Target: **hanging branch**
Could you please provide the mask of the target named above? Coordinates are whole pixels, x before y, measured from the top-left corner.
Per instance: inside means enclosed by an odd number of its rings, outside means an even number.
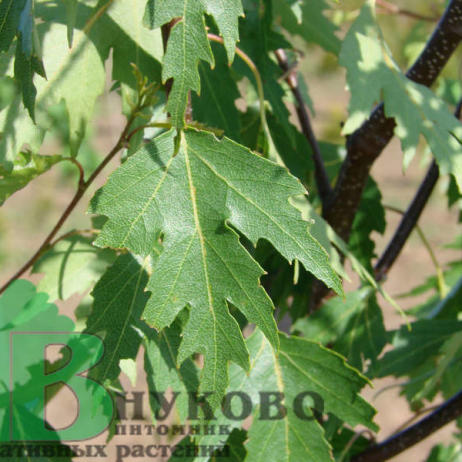
[[[462,391],[461,391],[445,402],[429,415],[401,432],[392,436],[381,443],[375,444],[367,449],[351,458],[349,462],[380,462],[388,460],[418,443],[450,422],[462,416]]]
[[[416,225],[424,208],[426,205],[433,191],[439,177],[439,169],[434,159],[427,172],[412,201],[403,216],[392,238],[383,253],[374,267],[375,277],[377,281],[383,280],[403,248],[406,242]]]
[[[344,241],[348,242],[353,221],[359,205],[364,187],[366,183],[373,163],[393,137],[395,125],[394,119],[385,117],[383,102],[374,109],[369,119],[363,123],[361,127],[348,137],[347,146],[347,156],[342,166],[334,192],[323,212],[324,217]],[[459,44],[462,38],[462,0],[452,0],[424,49],[414,64],[407,73],[407,77],[417,83],[427,86],[431,86]]]
[[[275,52],[279,65],[285,74],[285,79],[296,101],[296,109],[300,125],[303,133],[311,147],[313,159],[315,166],[315,177],[318,190],[322,203],[325,204],[332,192],[332,190],[324,164],[319,144],[313,131],[308,111],[304,102],[300,89],[296,72],[290,68],[286,54],[284,50],[278,48]]]
[[[347,155],[341,167],[337,182],[333,192],[323,208],[323,216],[336,232],[345,242],[349,241],[352,225],[361,200],[363,190],[367,182],[371,167],[393,137],[395,125],[394,119],[385,117],[383,102],[372,111],[369,118],[352,134],[347,139]],[[451,0],[445,12],[425,47],[406,75],[410,80],[428,87],[432,85],[462,39],[462,0]],[[330,292],[322,283],[316,281],[313,285],[309,311],[318,308],[322,299]]]

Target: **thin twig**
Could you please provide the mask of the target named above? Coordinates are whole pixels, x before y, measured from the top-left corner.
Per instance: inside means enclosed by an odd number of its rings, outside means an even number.
[[[376,4],[387,13],[397,15],[406,16],[413,19],[421,20],[430,22],[434,22],[438,21],[439,17],[436,17],[424,15],[405,9],[399,7],[399,6],[389,2],[386,0],[376,0]]]
[[[78,188],[71,202],[65,210],[52,230],[35,253],[0,289],[0,294],[4,292],[9,285],[15,280],[21,276],[39,259],[43,252],[49,248],[52,240],[62,226],[85,192],[88,187],[96,176],[94,174],[86,183],[84,177],[84,169],[80,162],[71,157],[65,160],[68,160],[78,167],[79,173]],[[96,22],[107,10],[112,4],[114,0],[108,0],[88,21],[84,27],[82,32],[88,34],[91,29]],[[108,156],[112,154],[111,159],[120,148],[118,148],[116,152],[111,151]],[[105,162],[106,159],[102,162],[105,166],[110,159]],[[94,173],[98,173],[102,170],[98,168]],[[122,138],[121,136],[118,143],[119,143]],[[58,241],[57,239],[53,245]],[[125,132],[123,134],[125,137]]]
[[[318,190],[322,203],[325,204],[332,192],[332,190],[322,156],[319,144],[313,131],[308,111],[302,97],[298,81],[297,73],[289,65],[286,53],[281,48],[275,51],[276,57],[281,68],[285,73],[285,79],[296,101],[296,109],[301,128],[304,135],[311,146],[313,158],[315,166],[315,177]]]
[[[170,129],[172,126],[172,124],[168,122],[152,122],[154,123],[150,123],[134,128],[127,136],[127,141],[131,141],[129,140],[138,132],[147,128],[152,128],[150,127],[157,128],[161,128]]]
[[[84,183],[84,179],[85,175],[84,170],[82,165],[76,158],[72,157],[69,157],[65,159],[68,160],[75,165],[76,165],[79,171],[79,176],[78,185],[79,189]]]
[[[438,409],[440,405],[434,405],[419,410],[415,412],[412,416],[400,425],[391,435],[395,435],[403,431],[413,423],[420,417],[423,415],[427,414]]]
[[[392,436],[381,443],[375,444],[350,459],[351,462],[382,462],[388,460],[418,443],[450,422],[462,416],[462,391],[461,391],[445,402],[429,415],[401,432]]]
[[[431,259],[436,271],[438,287],[438,291],[441,299],[443,299],[447,294],[449,290],[445,282],[443,270],[437,259],[436,255],[433,250],[429,241],[425,235],[421,227],[416,222],[414,227],[419,236]],[[404,218],[407,212],[404,211],[396,207],[385,205],[384,208],[399,214]],[[380,279],[377,275],[376,278],[377,282],[379,282],[384,278],[384,274]]]
[[[93,235],[97,234],[101,231],[97,229],[75,229],[61,235],[54,240],[54,241],[49,244],[48,248],[51,248],[61,241],[73,236],[77,236],[75,235],[81,236],[87,234]]]
[[[422,381],[433,376],[436,372],[437,368],[435,367],[421,374],[410,380],[402,382],[394,383],[390,385],[385,386],[380,389],[373,395],[372,399],[374,400],[378,398],[381,394],[392,389],[397,388],[402,388],[408,385],[414,384],[420,381]],[[462,354],[452,359],[448,365],[448,367],[462,360]],[[432,319],[433,315],[429,315],[428,319]],[[461,278],[459,282],[462,282],[462,278]]]
[[[132,115],[128,120],[124,129],[117,142],[113,148],[98,166],[87,181],[81,182],[79,180],[79,186],[72,200],[66,208],[51,231],[37,250],[27,262],[0,288],[0,294],[4,292],[10,284],[21,276],[30,268],[31,268],[44,252],[49,249],[50,244],[80,200],[88,188],[99,174],[110,161],[126,144],[126,138],[131,125],[135,117]]]
[[[98,19],[100,19],[107,10],[113,4],[114,0],[108,0],[103,6],[99,8],[93,16],[89,18],[83,29],[83,32],[88,35],[88,34]]]
[[[434,159],[408,208],[404,214],[402,219],[392,238],[374,268],[376,279],[378,281],[382,280],[386,275],[401,252],[405,244],[416,224],[433,191],[439,176],[439,169]],[[457,119],[460,119],[462,107],[462,99],[456,107],[454,114]]]

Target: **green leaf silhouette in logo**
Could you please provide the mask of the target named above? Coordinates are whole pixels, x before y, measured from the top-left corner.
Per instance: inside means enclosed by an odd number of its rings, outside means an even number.
[[[48,303],[48,295],[44,293],[37,293],[34,284],[25,280],[16,280],[8,288],[0,298],[0,362],[3,366],[0,372],[0,442],[4,443],[10,441],[9,429],[10,419],[19,419],[24,422],[37,418],[33,404],[30,399],[29,391],[34,389],[34,369],[41,367],[43,371],[44,364],[31,364],[27,369],[14,374],[14,387],[20,389],[21,403],[15,401],[10,408],[9,384],[10,380],[10,368],[5,366],[10,363],[10,338],[12,334],[26,332],[68,332],[73,331],[74,325],[71,319],[58,313],[58,309],[54,304]],[[70,457],[53,458],[44,456],[41,460],[57,460],[61,461],[70,460]],[[35,338],[31,335],[24,336],[24,342],[33,342]],[[27,426],[25,426],[23,439],[27,440]],[[8,460],[24,460],[24,459],[12,457]],[[19,447],[19,442],[14,444]]]

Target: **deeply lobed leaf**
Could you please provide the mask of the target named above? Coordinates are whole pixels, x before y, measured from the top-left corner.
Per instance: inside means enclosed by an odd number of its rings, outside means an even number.
[[[461,152],[462,130],[461,124],[448,110],[445,103],[426,87],[412,82],[399,70],[382,38],[381,33],[376,24],[373,9],[373,2],[367,1],[360,14],[345,38],[338,61],[347,68],[347,80],[351,95],[349,107],[350,115],[344,127],[344,133],[348,134],[356,130],[369,115],[372,105],[383,99],[386,117],[393,117],[396,122],[395,134],[400,138],[403,151],[405,166],[409,163],[415,152],[421,134],[425,137],[439,165],[441,172],[453,174],[460,188],[462,188],[462,156]]]
[[[233,364],[230,369],[229,393],[245,393],[253,405],[253,419],[248,434],[249,439],[245,446],[247,450],[247,460],[273,460],[289,462],[308,461],[332,461],[331,448],[325,437],[324,431],[313,415],[313,409],[321,413],[329,413],[353,426],[361,424],[375,430],[376,426],[372,421],[375,411],[358,393],[367,381],[354,369],[347,365],[342,357],[312,341],[280,334],[280,350],[277,355],[258,328],[246,341],[251,357],[251,371],[247,374]],[[271,418],[263,417],[264,406],[260,403],[266,392],[279,393],[280,402],[272,395]],[[243,423],[238,419],[231,419],[224,414],[217,414],[217,419],[213,424],[224,424],[230,428],[239,427]],[[222,435],[203,436],[198,437],[198,444],[209,445],[217,444]],[[240,414],[242,408],[239,398],[230,402],[230,413],[235,416]],[[274,417],[280,411],[279,404],[285,407],[287,413]],[[303,402],[295,401],[299,396],[304,396]]]
[[[164,58],[162,77],[164,82],[173,77],[173,83],[166,110],[170,113],[174,125],[180,128],[184,126],[184,116],[187,104],[189,90],[200,93],[200,76],[198,70],[198,64],[202,59],[214,67],[214,58],[207,35],[204,14],[209,14],[214,18],[223,37],[229,61],[233,60],[236,42],[239,38],[238,27],[238,18],[243,14],[241,0],[194,0],[149,0],[146,7],[145,24],[151,28],[157,28],[178,18],[180,19],[171,29]]]
[[[411,331],[405,325],[393,333],[393,350],[387,352],[377,363],[375,370],[377,377],[383,377],[387,375],[393,375],[397,377],[407,375],[415,368],[419,365],[433,357],[434,358],[443,344],[454,335],[462,331],[462,322],[450,320],[433,320],[418,321],[411,324]]]
[[[189,395],[197,392],[199,385],[199,369],[192,359],[185,360],[180,366],[177,361],[181,340],[181,322],[175,321],[171,326],[158,333],[153,329],[146,329],[144,366],[146,371],[150,395],[151,410],[155,419],[160,419],[165,412],[163,408],[165,399],[164,392],[170,388],[178,396],[175,400],[175,407],[181,422],[186,420],[189,410]]]
[[[25,187],[29,182],[47,171],[54,165],[64,159],[61,155],[45,156],[33,154],[23,152],[18,155],[13,164],[13,170],[10,172],[5,171],[0,165],[0,205],[15,192]]]
[[[348,293],[345,299],[336,297],[329,300],[317,311],[310,316],[298,320],[293,326],[293,330],[302,332],[307,339],[320,342],[325,345],[333,343],[333,349],[346,357],[352,365],[360,370],[364,369],[364,360],[369,359],[374,365],[387,341],[381,310],[378,305],[372,287],[365,287],[360,290]]]
[[[326,252],[308,232],[306,223],[288,201],[291,196],[305,193],[301,184],[284,169],[227,139],[219,140],[209,133],[189,130],[181,134],[176,147],[175,131],[171,131],[154,140],[131,157],[111,176],[106,186],[99,190],[92,200],[90,211],[110,217],[94,244],[101,246],[127,248],[140,255],[147,256],[157,242],[159,232],[163,232],[163,250],[154,266],[148,288],[153,293],[143,314],[148,323],[160,329],[170,325],[181,310],[188,304],[191,308],[179,354],[179,362],[196,352],[204,353],[205,361],[201,383],[202,390],[224,393],[227,383],[227,359],[248,369],[248,355],[237,321],[229,314],[227,301],[237,306],[250,322],[259,326],[275,348],[278,343],[271,301],[258,282],[263,271],[239,242],[238,236],[229,224],[241,231],[255,244],[261,238],[268,239],[289,262],[296,258],[311,272],[340,293],[340,281],[330,266]]]
[[[323,13],[328,6],[325,0],[273,0],[273,4],[275,9],[275,15],[285,29],[292,34],[301,36],[306,42],[318,44],[328,51],[338,55],[341,43],[335,33],[337,28]]]
[[[129,254],[125,254],[118,257],[114,263],[105,273],[96,285],[92,293],[94,300],[93,310],[87,321],[86,333],[104,333],[104,339],[105,353],[101,361],[91,372],[91,376],[103,383],[108,380],[116,380],[120,372],[119,363],[121,359],[135,359],[141,342],[141,335],[136,329],[140,329],[141,319],[141,314],[145,306],[148,295],[144,291],[148,277],[144,267],[136,258]]]

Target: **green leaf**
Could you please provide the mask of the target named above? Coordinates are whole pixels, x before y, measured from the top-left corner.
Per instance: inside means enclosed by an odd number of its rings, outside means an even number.
[[[447,374],[454,362],[460,360],[460,354],[462,350],[462,330],[453,335],[447,340],[444,342],[440,349],[440,355],[435,372],[424,385],[422,389],[418,392],[414,398],[416,400],[420,400],[425,398],[432,393],[436,393],[438,390],[438,386],[440,381],[445,374]]]
[[[455,354],[451,361],[446,365],[449,367],[444,367],[444,371],[441,377],[437,387],[435,387],[435,394],[441,391],[442,396],[446,399],[450,399],[460,391],[460,385],[462,378],[462,364],[461,360],[462,354],[462,347]],[[444,356],[445,352],[442,348],[441,355],[440,361],[444,361]],[[457,424],[460,429],[461,426],[461,422],[459,417]]]
[[[240,124],[239,112],[235,104],[240,95],[237,85],[226,62],[226,57],[223,48],[220,44],[214,44],[213,49],[216,61],[216,67],[212,69],[204,63],[199,63],[199,69],[201,81],[201,92],[200,96],[193,93],[191,96],[194,120],[205,124],[210,127],[215,128],[222,129],[227,137],[239,142],[241,125]]]
[[[171,115],[173,123],[178,128],[184,127],[184,118],[188,97],[188,91],[193,90],[198,94],[200,90],[200,76],[198,70],[198,63],[202,60],[208,62],[213,68],[214,59],[207,36],[204,17],[206,13],[211,15],[215,20],[224,39],[229,61],[231,62],[234,56],[235,44],[238,38],[238,18],[242,13],[241,0],[230,0],[226,2],[213,0],[201,0],[197,1],[183,0],[172,0],[168,2],[159,0],[149,0],[146,7],[145,24],[152,28],[157,28],[177,18],[182,19],[171,28],[163,63],[162,79],[165,83],[170,77],[174,80],[166,109]]]
[[[112,52],[112,79],[128,84],[133,89],[136,84],[131,63],[136,64],[142,75],[149,76],[151,81],[160,82],[162,50],[162,41],[160,30],[152,31],[143,27],[142,20],[145,7],[145,0],[133,0],[129,2],[123,1],[112,2],[101,16],[101,2],[91,1],[79,2],[77,15],[74,29],[79,31],[86,30],[86,34],[96,48],[102,60],[107,60]],[[59,23],[67,26],[69,22],[67,6],[64,2],[42,2],[36,5],[37,15],[41,20],[51,23]],[[90,23],[93,27],[86,27]],[[104,4],[108,4],[107,0]]]
[[[212,446],[203,446],[203,450],[196,451],[196,455],[201,454],[197,457],[194,457],[194,452],[190,448],[199,448],[195,443],[193,437],[189,436],[184,438],[176,445],[175,450],[169,460],[169,462],[179,461],[184,462],[195,462],[214,461],[219,460],[225,462],[243,462],[246,458],[247,452],[245,446],[245,442],[247,438],[247,434],[246,430],[234,428],[229,435],[227,441],[223,435],[220,440],[214,441],[213,446],[217,448],[214,452]]]
[[[26,3],[26,0],[2,0],[0,3],[0,52],[7,52],[16,34],[19,24],[20,17]]]
[[[376,24],[373,9],[373,2],[367,1],[358,18],[349,31],[343,43],[338,62],[347,68],[347,79],[351,95],[349,110],[350,115],[344,126],[344,134],[351,133],[360,126],[362,122],[368,118],[373,104],[383,99],[386,117],[393,117],[396,122],[395,134],[400,138],[406,166],[415,153],[420,135],[424,136],[443,174],[452,173],[461,189],[462,187],[462,156],[461,151],[462,125],[448,110],[447,105],[429,89],[406,78],[394,61],[386,45],[382,40],[381,33]]]
[[[386,226],[385,215],[385,210],[382,204],[382,195],[375,181],[370,176],[364,190],[359,207],[354,219],[349,244],[350,251],[355,255],[363,266],[372,272],[371,260],[375,257],[375,243],[370,236],[373,231],[383,234]]]
[[[311,406],[321,413],[332,414],[352,426],[360,424],[376,430],[376,426],[372,421],[375,411],[358,393],[368,381],[354,369],[346,364],[341,356],[313,342],[297,337],[290,337],[280,334],[280,349],[278,355],[258,329],[246,342],[251,356],[251,369],[248,375],[233,364],[230,368],[230,379],[229,392],[243,392],[250,397],[254,410],[252,424],[248,432],[249,440],[246,445],[247,453],[247,460],[260,460],[309,461],[332,461],[331,450],[324,436],[324,431],[312,414]],[[286,415],[278,419],[261,418],[261,393],[281,393],[282,403],[287,411]],[[242,426],[242,421],[228,419],[221,413],[213,424],[224,424],[232,428]],[[203,436],[198,437],[198,443],[202,445],[215,444],[221,436]],[[241,406],[237,398],[236,402],[231,401],[230,409],[234,415],[239,415]],[[295,402],[296,397],[307,392],[302,405]],[[276,412],[275,406],[270,410],[273,417]]]
[[[297,79],[298,85],[303,102],[305,103],[311,112],[314,118],[316,115],[316,113],[313,102],[311,98],[308,86],[303,74],[299,71],[296,75],[297,75]]]
[[[311,222],[310,232],[328,253],[332,266],[336,272],[349,281],[348,275],[343,268],[339,252],[345,256],[350,262],[353,269],[363,281],[375,288],[379,289],[374,278],[364,266],[359,262],[355,256],[349,249],[345,242],[340,238],[330,226],[316,211],[306,196],[297,198],[293,202],[296,207],[301,210],[304,219]],[[385,294],[387,299],[389,297]]]
[[[364,451],[370,446],[370,441],[366,436],[358,435],[358,433],[346,427],[340,427],[336,424],[335,429],[329,440],[332,446],[332,452],[336,461],[346,460],[350,460],[349,457]],[[331,420],[335,423],[338,419],[329,416],[329,419],[325,425],[325,428]],[[326,433],[327,435],[327,428]]]
[[[59,24],[47,25],[41,24],[38,28],[40,33],[46,32],[43,41],[43,59],[47,72],[48,79],[35,79],[34,83],[37,90],[35,109],[37,127],[21,110],[18,96],[7,110],[0,112],[0,130],[4,131],[0,143],[0,163],[11,171],[12,163],[24,144],[28,144],[32,152],[37,152],[41,144],[46,131],[51,128],[52,121],[48,109],[64,99],[68,111],[69,121],[69,141],[72,154],[76,155],[85,132],[86,127],[92,116],[97,97],[103,92],[105,81],[104,65],[95,47],[85,34],[81,32],[75,33],[74,45],[72,49],[67,48],[66,27]],[[16,58],[15,66],[25,66],[17,71],[25,77],[30,75],[34,60],[33,55],[30,61],[26,61]]]
[[[324,11],[328,6],[325,0],[272,0],[276,18],[280,21],[282,26],[291,34],[301,36],[307,43],[316,43],[323,47],[325,50],[338,55],[340,48],[341,42],[335,34],[337,27],[324,15]]]
[[[68,44],[71,49],[73,44],[74,29],[76,22],[77,18],[78,0],[64,0],[66,9],[67,29],[67,34]]]
[[[113,70],[112,75],[113,79],[128,84],[134,89],[136,81],[134,77],[131,64],[136,64],[141,74],[147,76],[150,81],[161,83],[161,62],[163,54],[162,41],[160,30],[154,31],[148,29],[142,25],[145,6],[145,0],[137,0],[129,2],[114,2],[107,11],[108,18],[104,18],[105,22],[94,27],[91,33],[91,37],[95,37],[95,44],[101,53],[103,49],[106,55],[112,48],[113,56]]]
[[[0,165],[6,173],[13,170],[16,157],[21,151],[26,142],[32,152],[37,152],[42,142],[44,134],[42,130],[34,124],[32,120],[28,115],[24,113],[22,106],[22,96],[18,92],[9,106],[0,112],[0,131],[2,135],[0,138]]]
[[[91,376],[101,382],[112,381],[118,378],[120,371],[119,362],[123,359],[135,359],[142,340],[140,329],[142,313],[149,295],[144,291],[148,278],[143,264],[130,254],[126,254],[118,257],[114,263],[98,282],[92,292],[94,300],[93,309],[87,321],[86,333],[104,333],[104,339],[105,353],[98,365],[92,369]]]
[[[39,74],[43,77],[46,77],[41,57],[39,56],[40,52],[36,44],[35,29],[34,6],[33,0],[26,0],[24,4],[21,1],[17,3],[23,4],[23,8],[21,12],[17,26],[17,35],[16,54],[14,64],[14,76],[22,93],[22,98],[24,105],[29,112],[31,119],[35,122],[35,99],[37,92],[33,80],[35,74]]]
[[[247,439],[247,432],[242,429],[234,429],[228,439],[226,443],[228,447],[227,451],[222,450],[217,452],[216,457],[229,462],[242,462],[246,459],[247,451],[244,444]],[[228,453],[230,457],[223,459]]]
[[[64,158],[58,155],[49,156],[45,156],[34,154],[27,152],[21,152],[15,160],[13,170],[10,172],[5,171],[0,165],[0,205],[2,205],[7,198],[17,191],[23,188],[31,181],[47,171],[54,165],[64,159]]]
[[[18,95],[8,109],[0,114],[0,164],[10,171],[13,166],[12,162],[26,142],[32,152],[37,152],[41,145],[46,131],[55,126],[55,121],[50,113],[56,102],[64,99],[70,116],[71,130],[66,135],[73,154],[76,154],[87,124],[92,115],[95,101],[103,89],[106,81],[104,62],[112,51],[112,78],[135,88],[136,83],[130,63],[135,63],[143,75],[148,75],[154,81],[160,81],[162,49],[160,31],[150,31],[143,27],[141,23],[145,4],[145,0],[136,0],[136,2],[114,2],[102,16],[98,14],[97,2],[79,2],[74,31],[73,47],[69,49],[67,44],[68,28],[68,14],[65,2],[36,2],[35,13],[40,22],[37,27],[39,40],[42,44],[44,61],[47,68],[48,82],[40,79],[34,79],[37,90],[37,127],[24,112]],[[13,75],[13,64],[8,70],[8,63],[5,67],[7,75]],[[81,32],[90,21],[94,26],[87,28],[85,33]],[[20,78],[27,75],[20,73]]]
[[[277,390],[285,395],[285,402],[289,407],[298,394],[309,391],[316,393],[322,398],[325,412],[331,413],[353,426],[361,424],[373,429],[377,428],[371,421],[376,411],[357,394],[367,381],[353,369],[348,367],[341,357],[313,342],[293,337],[280,336],[281,347],[278,358],[268,347],[268,343],[261,336],[256,338],[254,344],[258,349],[248,346],[252,353],[260,355],[256,367],[261,375],[258,379],[250,377],[251,386],[258,389],[260,384],[266,389]],[[250,461],[259,456],[267,459],[288,457],[288,461],[310,460],[317,461],[330,460],[322,433],[316,421],[308,421],[302,422],[288,407],[287,418],[282,421],[259,421],[253,424],[249,431],[249,441],[247,448]]]
[[[459,189],[456,183],[455,179],[451,174],[449,181],[449,185],[447,190],[448,206],[449,208],[455,205],[459,212],[458,221],[460,224],[462,221],[462,193]]]
[[[24,105],[28,111],[31,118],[35,123],[35,106],[37,91],[33,81],[34,76],[36,73],[45,77],[45,73],[42,61],[35,56],[27,56],[22,49],[22,38],[18,38],[18,44],[16,50],[14,66],[14,74],[17,82],[22,93],[22,100]]]
[[[459,330],[437,344],[435,351],[416,367],[410,364],[409,369],[409,375],[411,379],[404,387],[407,399],[414,405],[421,403],[423,399],[432,400],[437,394],[441,390],[445,398],[450,398],[459,391],[458,385],[462,376],[462,370],[460,366],[460,359],[462,352],[462,331]],[[425,319],[427,323],[433,321],[437,323],[452,321],[457,322],[458,314],[461,310],[460,303],[462,291],[462,277],[453,286],[449,294],[442,300],[433,297],[425,304],[409,311],[417,311],[418,315]]]
[[[285,90],[280,80],[283,73],[281,69],[271,56],[272,52],[279,48],[286,48],[291,46],[282,35],[274,30],[272,4],[264,0],[245,0],[245,19],[241,23],[240,31],[241,39],[240,46],[252,60],[256,66],[261,76],[265,99],[270,103],[273,114],[290,137],[292,133],[288,122],[290,115],[284,100],[285,96]],[[254,77],[248,66],[240,60],[236,60],[233,66],[240,74],[247,77],[255,85]]]
[[[462,294],[462,277],[460,277],[458,281],[454,284],[450,291],[445,298],[437,303],[427,315],[429,319],[437,318],[438,319],[457,319],[459,314],[462,310],[460,303],[461,298]]]
[[[44,41],[44,61],[48,76],[48,80],[44,85],[38,86],[38,96],[37,100],[38,106],[50,106],[57,103],[62,99],[66,102],[69,116],[69,139],[72,155],[76,154],[85,133],[85,129],[92,116],[97,97],[103,92],[105,81],[105,74],[104,65],[95,47],[85,34],[79,31],[74,34],[74,45],[70,50],[67,46],[67,30],[64,26],[53,25],[50,30],[46,33]]]
[[[106,249],[102,250],[92,246],[90,238],[75,235],[60,241],[40,258],[33,267],[33,273],[44,273],[44,276],[38,284],[38,290],[48,293],[51,300],[66,300],[75,293],[84,293],[99,279],[109,264],[113,263],[115,256],[113,251]]]
[[[120,359],[119,362],[119,367],[121,372],[127,376],[129,380],[132,387],[135,387],[137,382],[137,364],[135,359],[131,358],[130,359],[126,358],[128,359]]]
[[[41,292],[37,292],[35,286],[31,282],[24,280],[16,280],[8,287],[0,299],[0,330],[3,332],[13,330],[24,331],[28,330],[35,331],[45,330],[68,331],[73,331],[73,324],[71,320],[64,316],[58,316],[58,311],[56,306],[48,302],[48,294]],[[4,348],[8,343],[8,336],[1,350],[3,353],[9,348]],[[1,363],[5,363],[9,360],[5,358]],[[50,319],[54,322],[50,325]]]
[[[318,310],[310,316],[298,320],[291,328],[295,331],[300,331],[307,339],[320,342],[325,345],[333,343],[334,350],[347,357],[349,363],[360,370],[365,369],[364,361],[368,359],[374,364],[386,343],[386,334],[381,311],[374,296],[374,290],[368,286],[357,291],[349,293],[345,299],[338,297],[329,300]]]
[[[21,40],[18,44],[26,57],[29,58],[31,57],[33,50],[33,36],[32,38],[34,27],[33,0],[26,0],[24,7],[19,18],[18,31]]]
[[[375,370],[375,376],[382,377],[389,375],[393,375],[398,377],[410,374],[412,368],[437,355],[440,348],[446,340],[462,330],[462,321],[446,320],[427,320],[415,322],[411,324],[411,330],[404,326],[394,333],[392,344],[395,348],[388,352],[377,362],[377,366]]]
[[[244,444],[247,439],[247,432],[242,429],[234,429],[231,433],[226,443],[227,448],[223,450],[216,452],[215,457],[221,461],[228,462],[243,462],[246,458],[247,452]]]
[[[369,271],[363,266],[349,249],[345,242],[337,236],[333,229],[328,225],[322,217],[318,215],[306,196],[299,196],[291,200],[294,206],[302,212],[303,219],[311,222],[310,232],[327,252],[332,266],[337,273],[350,282],[349,276],[345,271],[342,265],[341,254],[347,258],[351,264],[352,268],[362,281],[376,290],[393,306],[401,313],[403,312],[393,299],[378,285]],[[283,314],[284,309],[290,307],[290,314],[293,320],[305,315],[309,302],[309,287],[310,281],[301,270],[298,282],[293,281],[294,271],[283,262],[272,254],[267,258],[268,252],[264,252],[262,257],[257,250],[258,261],[270,272],[270,293],[273,300]],[[324,144],[325,153],[332,149],[332,145]]]
[[[424,283],[399,296],[402,297],[412,297],[421,295],[431,291],[430,297],[424,302],[413,307],[408,310],[409,313],[421,319],[435,318],[442,319],[457,319],[457,316],[461,309],[458,299],[462,290],[462,262],[455,261],[448,264],[448,268],[444,270],[443,275],[444,281],[447,286],[451,288],[450,292],[445,298],[441,299],[440,288],[440,284],[436,275],[426,279]]]
[[[16,92],[16,87],[14,81],[14,79],[8,76],[3,76],[5,77],[0,78],[0,111],[9,105],[13,100],[15,96]]]
[[[140,255],[150,254],[158,232],[164,232],[164,249],[155,265],[148,287],[152,294],[144,314],[148,323],[160,329],[171,324],[179,312],[187,305],[191,306],[190,318],[185,329],[179,356],[180,362],[193,353],[200,352],[206,355],[202,378],[202,390],[224,392],[227,382],[227,360],[232,360],[247,369],[248,357],[239,327],[228,311],[227,300],[240,309],[250,322],[257,324],[268,337],[273,345],[277,346],[276,328],[272,313],[272,303],[259,283],[262,270],[239,243],[238,236],[228,225],[236,227],[255,244],[261,238],[268,239],[289,262],[296,258],[311,272],[338,291],[342,290],[338,278],[330,267],[325,251],[308,233],[307,224],[288,202],[289,197],[305,193],[301,184],[284,169],[227,139],[219,141],[210,133],[188,130],[178,139],[179,146],[175,149],[175,132],[171,131],[157,138],[128,159],[110,178],[106,186],[99,190],[91,202],[90,211],[110,217],[94,244],[116,248],[127,248]]]
[[[6,366],[10,363],[11,354],[10,347],[10,336],[16,332],[68,332],[73,331],[74,325],[70,318],[58,314],[58,310],[56,306],[48,302],[48,295],[44,293],[37,293],[35,287],[30,281],[22,280],[15,280],[0,297],[0,363]],[[10,426],[11,412],[14,412],[15,418],[28,420],[38,417],[27,412],[27,408],[34,409],[30,402],[24,401],[24,408],[17,403],[12,403],[10,393],[4,393],[10,383],[10,367],[2,367],[0,374],[0,441],[3,445],[11,440],[9,432]],[[14,385],[16,391],[21,387],[23,396],[27,396],[27,390],[34,386],[33,380],[32,367],[41,366],[43,371],[44,363],[37,365],[31,364],[27,370],[16,372]],[[34,341],[29,338],[28,342]]]
[[[2,457],[7,458],[8,462],[22,462],[35,458],[41,462],[72,462],[74,454],[72,450],[71,446],[66,446],[57,441],[49,441],[44,445],[30,442],[31,435],[27,432],[28,428],[36,428],[44,425],[43,420],[39,418],[30,411],[27,406],[15,403],[11,407],[11,413],[16,422],[21,421],[25,424],[18,429],[20,433],[17,436],[20,441],[10,442],[9,431],[10,423],[6,418],[1,424],[0,432],[1,452]],[[56,431],[51,431],[49,435],[58,440],[59,439]],[[41,455],[37,455],[32,451],[36,451]],[[32,452],[33,456],[26,456]],[[32,404],[28,403],[29,407]],[[54,428],[50,426],[50,429]]]
[[[242,4],[242,0],[204,0],[205,7],[208,15],[213,17],[223,38],[225,47],[227,54],[229,64],[233,61],[235,52],[236,44],[239,40],[239,34],[238,21],[239,17],[244,15]]]
[[[181,340],[181,331],[182,325],[178,320],[170,326],[157,333],[154,329],[146,329],[145,348],[145,359],[144,364],[149,388],[151,408],[154,421],[159,419],[163,420],[165,413],[162,406],[166,391],[170,389],[178,395],[175,401],[175,407],[178,413],[180,422],[185,422],[188,414],[188,401],[190,394],[198,391],[199,385],[199,370],[192,359],[187,359],[179,366],[178,361],[178,356]]]
[[[292,174],[298,178],[306,186],[310,185],[314,166],[311,155],[311,149],[305,136],[301,133],[291,124],[281,124],[276,117],[269,113],[267,118],[272,140],[277,151],[283,162]]]
[[[16,53],[14,65],[14,76],[18,83],[22,93],[22,97],[24,105],[28,111],[31,118],[35,121],[35,102],[37,91],[33,81],[34,76],[36,73],[44,77],[46,77],[42,61],[38,54],[37,48],[34,42],[35,25],[34,12],[34,5],[32,0],[26,0],[21,11],[17,27],[17,40]]]
[[[444,446],[441,444],[439,444],[433,448],[426,462],[462,462],[462,448],[460,443],[458,444],[453,444],[448,446]]]
[[[257,107],[252,106],[247,108],[246,113],[240,113],[240,118],[241,130],[240,135],[241,143],[253,151],[264,153],[267,151],[260,147],[263,143],[261,141],[264,136],[260,118],[261,114]]]

